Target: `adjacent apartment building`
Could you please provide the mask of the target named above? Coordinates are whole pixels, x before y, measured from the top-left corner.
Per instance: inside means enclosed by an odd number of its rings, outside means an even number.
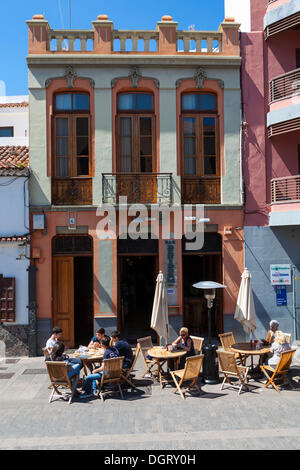
[[[30,339],[29,303],[29,274],[30,258],[29,198],[28,183],[30,175],[29,168],[28,127],[29,123],[28,114],[28,96],[16,96],[10,97],[2,96],[0,100],[0,231],[0,357],[7,356],[28,355]]]
[[[182,325],[189,326],[191,333],[206,334],[207,312],[203,294],[191,286],[202,279],[218,281],[228,286],[218,297],[214,308],[213,335],[240,327],[233,317],[244,261],[244,243],[241,165],[241,105],[239,24],[232,18],[226,18],[217,31],[182,31],[170,16],[165,15],[153,30],[116,30],[112,21],[105,15],[99,15],[89,30],[53,30],[43,15],[36,15],[27,23],[29,31],[29,46],[28,55],[30,119],[30,166],[32,174],[30,181],[31,264],[36,267],[35,300],[36,332],[38,351],[44,344],[53,325],[63,327],[65,343],[69,346],[84,345],[100,325],[108,331],[117,328],[130,340],[155,332],[149,328],[156,278],[161,269],[167,280],[171,340]],[[184,207],[189,204],[194,209],[198,203],[204,205],[204,246],[200,249],[188,250],[185,237],[176,238],[175,220],[188,221],[192,230],[197,217],[184,217]],[[129,227],[142,222],[148,236],[133,240],[124,235]],[[161,204],[172,211],[168,237],[163,236],[164,216],[157,210]],[[114,210],[116,215],[116,233],[107,234],[105,223],[110,224]],[[142,204],[153,212],[146,215],[133,209],[132,204]],[[153,234],[154,223],[158,231]]]
[[[256,337],[264,337],[266,327],[271,319],[276,318],[280,323],[280,329],[292,333],[292,340],[300,339],[300,175],[300,30],[300,2],[296,0],[246,0],[245,9],[248,13],[248,18],[244,18],[241,36],[242,74],[243,134],[243,174],[245,189],[245,216],[244,220],[245,250],[245,264],[251,272],[257,319]],[[228,0],[228,8],[231,14],[236,14],[236,19],[241,20],[238,11],[239,5],[232,0]]]

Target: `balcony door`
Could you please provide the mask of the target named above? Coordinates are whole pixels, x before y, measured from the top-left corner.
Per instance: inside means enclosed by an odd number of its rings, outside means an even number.
[[[142,201],[156,202],[157,187],[156,166],[156,153],[155,120],[153,102],[153,95],[145,93],[123,93],[118,95],[118,110],[116,126],[117,171],[116,183],[118,196],[127,196],[128,202],[137,202]]]
[[[91,130],[89,108],[89,95],[80,93],[65,93],[55,95],[53,123],[53,143],[52,196],[52,204],[65,204],[69,205],[86,204],[91,204],[92,183],[91,156]]]
[[[183,195],[184,203],[220,203],[220,169],[219,154],[218,121],[216,107],[216,97],[212,94],[187,94],[182,96],[181,137],[181,170],[183,182]]]

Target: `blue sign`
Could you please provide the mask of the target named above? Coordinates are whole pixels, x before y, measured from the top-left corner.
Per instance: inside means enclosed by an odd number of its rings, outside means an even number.
[[[279,306],[286,306],[287,304],[287,299],[286,286],[277,286],[275,287],[276,291],[276,305]]]

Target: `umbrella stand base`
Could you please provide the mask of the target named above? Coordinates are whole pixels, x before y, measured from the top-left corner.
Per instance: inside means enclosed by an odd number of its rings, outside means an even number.
[[[203,363],[203,373],[202,375],[204,383],[209,384],[216,384],[220,382],[218,364],[216,352],[217,350],[217,345],[205,344],[202,349],[202,353],[204,354]]]

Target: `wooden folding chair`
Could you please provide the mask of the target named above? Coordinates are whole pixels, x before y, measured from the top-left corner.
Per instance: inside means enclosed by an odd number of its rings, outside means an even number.
[[[234,336],[232,332],[226,332],[228,333],[219,334],[219,336],[222,346],[225,351],[234,352],[235,356],[235,360],[236,359],[238,364],[241,365],[245,366],[247,356],[243,355],[244,354],[237,353],[232,350],[231,346],[236,343]]]
[[[45,358],[47,358],[49,356],[49,352],[47,348],[48,347],[44,347],[43,349],[42,347],[42,351]]]
[[[64,394],[59,391],[59,389],[65,390],[63,391],[69,390],[69,401],[69,405],[71,403],[73,398],[76,391],[78,379],[80,375],[74,376],[75,380],[74,389],[70,379],[68,375],[68,366],[66,362],[47,361],[45,362],[51,383],[51,386],[53,389],[50,396],[49,403],[51,403],[56,393],[58,396],[58,398],[66,398],[68,394]]]
[[[191,336],[190,337],[193,341],[195,353],[198,355],[200,355],[202,351],[202,347],[204,339],[203,337]]]
[[[239,390],[239,395],[244,387],[248,391],[249,389],[247,385],[246,385],[248,378],[249,367],[241,366],[236,363],[235,353],[228,351],[221,351],[217,350],[217,353],[219,361],[224,377],[220,390],[223,390],[225,382],[229,382],[229,387],[231,387]],[[240,385],[234,385],[230,379],[230,377],[234,377],[238,379]]]
[[[137,339],[137,348],[140,350],[137,352],[140,352],[144,362],[146,369],[146,371],[142,377],[145,377],[146,374],[150,374],[152,378],[155,378],[154,371],[152,371],[152,368],[156,365],[157,367],[157,360],[153,359],[149,359],[147,358],[148,350],[154,347],[153,346],[151,335],[147,337],[145,337]]]
[[[292,362],[293,356],[297,349],[292,349],[282,353],[279,361],[275,369],[270,366],[266,365],[259,366],[265,375],[267,379],[267,384],[266,382],[265,389],[271,384],[279,394],[280,391],[275,382],[283,378],[284,380],[283,384],[288,383],[292,389],[294,388],[292,384],[288,378],[287,379],[287,374],[290,366]]]
[[[106,384],[114,384],[118,386],[118,389],[122,399],[123,399],[123,396],[121,388],[122,372],[123,363],[124,359],[125,356],[119,357],[108,359],[103,360],[104,367],[103,372],[99,386],[99,394],[102,401],[104,401],[104,392],[105,394],[104,388]]]
[[[124,369],[123,369],[121,377],[123,380],[123,381],[128,383],[131,387],[135,389],[137,388],[130,379],[130,376],[133,370],[139,353],[139,350],[138,345],[135,350],[135,351],[132,364],[130,368]]]
[[[198,393],[200,393],[200,390],[196,382],[198,378],[200,371],[204,355],[199,355],[186,358],[185,367],[183,370],[170,371],[172,378],[176,386],[175,393],[179,392],[183,400],[185,399],[185,393],[194,387],[197,389]],[[183,390],[180,385],[187,381],[191,381],[191,384],[187,388]],[[180,379],[179,384],[176,378],[177,376]]]

